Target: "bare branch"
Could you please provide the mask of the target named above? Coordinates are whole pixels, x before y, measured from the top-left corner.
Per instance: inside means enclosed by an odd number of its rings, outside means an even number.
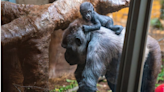
[[[41,89],[47,91],[49,91],[49,89],[36,86],[22,86],[17,84],[13,84],[19,91],[20,92],[21,92],[18,87],[28,88],[32,88]]]

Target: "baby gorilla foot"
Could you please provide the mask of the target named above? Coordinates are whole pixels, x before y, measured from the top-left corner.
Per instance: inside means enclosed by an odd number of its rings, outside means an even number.
[[[119,30],[115,31],[116,36],[117,35],[121,34],[121,33],[123,29],[122,25],[120,28],[119,26]]]

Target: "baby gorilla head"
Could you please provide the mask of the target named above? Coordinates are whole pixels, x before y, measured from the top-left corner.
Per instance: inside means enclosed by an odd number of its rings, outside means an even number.
[[[90,21],[91,20],[93,16],[92,17],[94,10],[93,5],[92,4],[88,2],[85,2],[81,4],[80,8],[80,12],[83,18],[84,19],[88,21]]]

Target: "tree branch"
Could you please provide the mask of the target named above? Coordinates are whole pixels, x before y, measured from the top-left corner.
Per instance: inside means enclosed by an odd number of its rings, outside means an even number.
[[[29,10],[35,6],[36,8],[37,5],[30,5],[26,4],[28,5],[22,4],[17,4],[6,1],[1,1],[1,11],[2,25],[8,23],[17,18],[21,16],[26,15],[31,11]]]
[[[1,39],[2,47],[5,48],[11,48],[28,39],[34,38],[35,37],[39,37],[43,35],[44,35],[45,32],[51,32],[55,29],[64,29],[68,26],[70,22],[77,18],[81,16],[79,12],[79,7],[82,2],[86,1],[90,1],[94,6],[97,11],[102,14],[107,14],[107,13],[116,11],[120,9],[128,6],[129,2],[130,1],[124,0],[58,0],[51,4],[39,5],[29,5],[19,4],[15,4],[8,2],[2,1],[2,10],[1,8],[2,16],[1,14],[3,24],[1,28]],[[9,24],[4,24],[7,23]]]

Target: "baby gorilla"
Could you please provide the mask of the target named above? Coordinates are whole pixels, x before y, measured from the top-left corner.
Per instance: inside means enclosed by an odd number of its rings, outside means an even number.
[[[112,18],[111,18],[107,16],[101,15],[95,12],[92,4],[88,2],[85,2],[81,4],[80,8],[80,12],[84,20],[85,19],[87,21],[91,21],[94,25],[89,26],[87,25],[83,25],[83,28],[84,32],[94,31],[95,30],[99,30],[101,26],[108,28],[115,32],[115,34],[119,35],[121,32],[123,28],[122,26],[118,25],[113,25],[113,21]]]

